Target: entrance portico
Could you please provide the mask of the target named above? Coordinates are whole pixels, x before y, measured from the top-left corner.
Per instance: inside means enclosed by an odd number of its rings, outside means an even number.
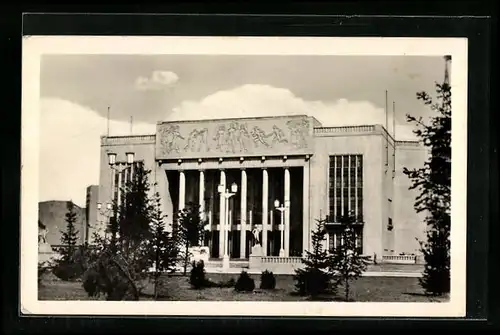
[[[224,228],[227,217],[229,257],[233,259],[248,259],[253,245],[260,242],[264,256],[279,256],[283,236],[284,257],[302,255],[309,231],[309,198],[306,196],[309,188],[309,155],[288,156],[225,158],[163,160],[159,163],[167,178],[168,188],[173,207],[173,214],[182,209],[189,203],[199,204],[203,219],[207,221],[208,235],[205,244],[210,249],[210,257],[223,259],[224,251]],[[237,191],[228,201],[227,207],[224,198],[218,191],[218,186],[222,185],[223,189],[229,189],[234,182],[237,186]],[[283,214],[283,226],[281,220],[281,214],[274,206],[275,199],[281,204],[290,204]],[[259,236],[256,242],[255,235]]]

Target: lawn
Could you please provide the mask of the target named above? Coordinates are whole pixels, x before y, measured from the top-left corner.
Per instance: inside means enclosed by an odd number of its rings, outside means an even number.
[[[276,275],[277,283],[275,290],[259,290],[260,280],[259,275],[250,275],[255,280],[256,288],[253,293],[236,293],[233,288],[208,288],[201,290],[191,289],[188,276],[175,275],[164,278],[161,296],[158,300],[169,301],[304,301],[308,298],[293,295],[294,285],[293,277],[289,275]],[[395,277],[363,277],[351,283],[350,300],[364,302],[420,302],[447,301],[447,298],[431,298],[424,295],[417,278]],[[47,278],[39,287],[39,300],[91,300],[82,287],[82,282],[66,282]],[[213,282],[226,281],[231,278],[237,279],[237,275],[219,274],[206,274]],[[149,284],[145,288],[141,296],[141,300],[152,300],[153,287]],[[327,296],[320,299],[325,301],[339,300],[343,295],[343,289],[339,288],[337,296]]]

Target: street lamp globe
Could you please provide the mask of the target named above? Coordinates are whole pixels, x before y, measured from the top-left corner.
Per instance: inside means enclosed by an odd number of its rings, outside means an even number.
[[[126,155],[127,159],[127,163],[130,164],[132,164],[134,161],[134,153],[130,152],[127,152]]]
[[[224,185],[218,185],[218,193],[222,193],[220,194],[224,193],[225,189],[224,191]]]
[[[102,207],[102,203],[98,202],[100,203],[97,203],[97,208],[99,211]]]
[[[112,204],[111,203],[107,203],[107,208],[108,210],[112,209]]]
[[[108,159],[109,165],[114,165],[116,161],[116,153],[110,152],[108,154]]]
[[[275,209],[276,207],[277,209],[280,205],[280,203],[278,199],[277,198],[274,202]]]
[[[231,191],[232,193],[236,193],[238,188],[237,184],[234,182],[233,182],[231,186]]]

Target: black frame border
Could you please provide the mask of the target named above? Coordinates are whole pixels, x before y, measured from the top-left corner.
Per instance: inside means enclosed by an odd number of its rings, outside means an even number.
[[[454,325],[463,329],[476,329],[487,325],[488,314],[499,312],[493,304],[494,285],[492,268],[488,261],[488,253],[497,251],[494,241],[493,224],[489,233],[490,222],[498,222],[497,192],[498,172],[496,144],[493,140],[493,113],[489,114],[490,108],[490,74],[495,66],[491,60],[494,21],[487,17],[447,17],[331,16],[283,14],[279,15],[247,14],[194,14],[193,8],[179,6],[174,14],[159,15],[113,14],[42,14],[31,13],[22,15],[22,35],[179,35],[214,36],[356,36],[419,37],[468,37],[468,114],[467,249],[467,323],[465,319],[354,318],[335,317],[321,318],[229,317],[111,317],[66,316],[50,317],[20,315],[19,310],[19,267],[4,251],[4,258],[8,261],[2,273],[4,292],[4,304],[7,297],[16,302],[5,307],[3,315],[9,326],[5,329],[38,332],[47,331],[81,333],[97,331],[116,331],[126,333],[145,330],[145,321],[149,322],[148,332],[200,332],[213,330],[234,332],[276,330],[309,331],[382,327],[414,329],[444,329]],[[20,127],[9,127],[5,132],[16,145],[3,145],[9,159],[4,166],[2,193],[4,199],[19,199],[20,172]],[[9,54],[15,92],[10,98],[16,110],[20,110],[21,72],[21,36],[17,34],[15,42],[8,38],[18,57]],[[12,249],[19,249],[19,227],[12,224],[5,226],[2,238],[4,247],[8,245],[12,256]],[[4,222],[19,222],[20,205],[1,206]],[[326,13],[309,4],[302,9],[313,8],[316,13]],[[20,123],[20,112],[14,121]]]

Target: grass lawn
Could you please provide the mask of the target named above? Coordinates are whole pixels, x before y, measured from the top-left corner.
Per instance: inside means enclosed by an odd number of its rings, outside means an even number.
[[[236,293],[233,288],[208,288],[201,290],[195,290],[190,287],[188,276],[173,275],[175,276],[165,277],[164,287],[161,291],[161,297],[157,300],[170,301],[303,301],[307,298],[294,295],[294,281],[291,275],[276,275],[277,283],[275,290],[259,290],[260,275],[249,275],[255,280],[256,290],[252,293]],[[431,298],[424,295],[417,278],[395,277],[363,277],[351,283],[350,300],[364,302],[423,302],[448,301],[447,298]],[[94,300],[89,298],[83,288],[81,282],[68,282],[52,280],[45,280],[39,287],[38,300]],[[213,282],[226,281],[231,278],[237,279],[238,275],[218,274],[206,274]],[[151,296],[153,291],[152,285],[148,284],[143,291],[141,300],[153,300]],[[341,286],[337,296],[328,296],[321,299],[327,301],[341,300],[344,293]]]

